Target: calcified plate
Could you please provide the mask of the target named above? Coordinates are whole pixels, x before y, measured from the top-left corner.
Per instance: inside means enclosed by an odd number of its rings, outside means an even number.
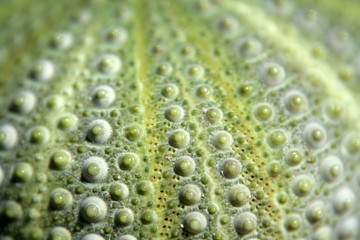
[[[59,1],[31,0],[1,0],[0,8],[0,240],[7,240],[120,240],[203,239],[224,240],[359,239],[360,195],[359,187],[360,177],[360,56],[359,52],[360,4],[357,0],[296,0],[254,0],[250,1],[232,0],[121,0],[65,0]]]

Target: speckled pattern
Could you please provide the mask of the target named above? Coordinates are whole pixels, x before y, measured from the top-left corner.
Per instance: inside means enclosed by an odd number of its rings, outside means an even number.
[[[310,240],[359,239],[360,215],[360,134],[360,53],[359,49],[360,7],[356,0],[341,1],[279,0],[184,0],[178,1],[148,0],[66,0],[62,1],[26,0],[2,0],[0,4],[0,181],[0,240],[55,240],[154,240],[158,239],[271,240]]]

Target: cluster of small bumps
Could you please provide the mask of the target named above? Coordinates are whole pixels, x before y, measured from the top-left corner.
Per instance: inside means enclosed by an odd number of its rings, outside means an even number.
[[[0,47],[0,63],[7,62],[0,70],[5,87],[1,90],[0,107],[0,239],[59,240],[81,239],[86,240],[187,239],[314,239],[358,239],[360,208],[357,203],[360,192],[360,138],[358,133],[360,113],[356,106],[360,72],[359,57],[354,54],[358,50],[346,30],[329,26],[305,0],[298,3],[282,0],[252,1],[163,1],[127,0],[116,4],[111,1],[92,1],[85,10],[75,1],[62,3],[59,13],[76,4],[62,22],[50,28],[49,23],[35,21],[33,26],[42,36],[31,43],[24,43],[23,35],[9,47],[9,53],[22,44],[29,54],[20,61]],[[8,24],[14,31],[26,27],[26,20],[18,11]],[[49,3],[30,6],[28,17],[42,11],[50,16],[54,11],[44,11]],[[341,69],[331,59],[340,54]],[[2,4],[10,9],[16,8],[9,2]],[[298,10],[303,2],[310,6]],[[315,46],[308,42],[317,40]],[[326,36],[324,41],[318,34]]]

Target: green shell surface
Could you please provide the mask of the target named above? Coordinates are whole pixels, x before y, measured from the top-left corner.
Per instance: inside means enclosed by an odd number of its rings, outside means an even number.
[[[0,240],[55,240],[136,240],[177,239],[252,240],[291,239],[336,240],[359,239],[360,215],[360,61],[360,3],[356,0],[295,0],[120,0],[66,0],[62,1],[28,0],[2,0],[0,7]]]

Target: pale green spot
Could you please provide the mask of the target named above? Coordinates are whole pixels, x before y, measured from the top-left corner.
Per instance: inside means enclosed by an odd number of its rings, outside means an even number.
[[[127,139],[131,141],[135,141],[141,138],[143,132],[142,128],[138,125],[134,125],[127,127],[125,130],[125,135]]]
[[[176,85],[172,84],[168,84],[164,86],[161,91],[162,95],[167,98],[175,98],[179,93],[178,87]]]
[[[113,183],[110,187],[109,192],[110,194],[112,199],[117,200],[122,200],[126,199],[129,195],[129,191],[128,186],[122,183]]]
[[[223,117],[222,111],[220,109],[216,108],[212,107],[214,108],[211,108],[207,109],[206,114],[205,113],[207,120],[211,123],[217,123],[221,121]]]
[[[125,154],[119,158],[119,165],[122,170],[134,170],[136,167],[139,161],[139,159],[137,155],[132,153],[127,153]]]
[[[59,170],[63,170],[67,168],[67,167],[70,163],[72,159],[70,152],[69,152],[65,150],[58,150],[52,154],[50,161],[50,166],[52,169]]]
[[[129,209],[122,209],[124,210],[119,210],[115,213],[114,220],[115,224],[121,227],[126,227],[130,225],[134,222],[134,216],[133,212]]]
[[[233,138],[232,137],[229,133],[224,131],[220,131],[220,132],[215,133],[212,139],[212,142],[215,147],[220,150],[226,150],[230,148],[233,142]]]
[[[182,107],[177,105],[173,106],[168,107],[165,112],[165,116],[169,121],[176,122],[181,121],[183,119],[184,115],[184,111]]]
[[[306,175],[300,175],[296,177],[293,182],[292,189],[295,194],[300,197],[303,197],[309,195],[313,188],[314,184],[313,180],[308,176]]]
[[[287,141],[287,134],[282,130],[272,130],[274,131],[270,132],[267,138],[267,143],[271,146],[269,147],[275,148],[279,148],[285,145]]]
[[[285,227],[288,231],[294,231],[300,228],[301,224],[301,217],[299,215],[295,214],[290,214],[292,215],[287,216],[284,223]]]
[[[188,132],[184,130],[180,129],[173,131],[170,135],[169,140],[169,144],[175,148],[186,148],[190,141],[190,136]]]
[[[187,184],[181,188],[179,195],[179,198],[182,203],[186,205],[193,205],[199,201],[201,197],[201,190],[195,185],[191,184]]]
[[[25,182],[29,180],[32,176],[33,174],[33,170],[32,166],[28,163],[20,163],[16,165],[14,173],[14,180],[16,180],[18,182]]]
[[[179,175],[185,177],[190,176],[194,171],[196,166],[195,162],[192,158],[187,156],[182,156],[184,157],[180,157],[176,162],[174,166],[174,172]]]
[[[207,226],[207,220],[205,216],[202,213],[198,212],[190,212],[184,217],[183,221],[184,227],[189,233],[194,234],[194,235],[199,234],[204,231]]]
[[[254,114],[257,120],[262,121],[267,121],[271,119],[273,115],[273,110],[271,106],[267,104],[259,104],[259,105],[255,107]]]

